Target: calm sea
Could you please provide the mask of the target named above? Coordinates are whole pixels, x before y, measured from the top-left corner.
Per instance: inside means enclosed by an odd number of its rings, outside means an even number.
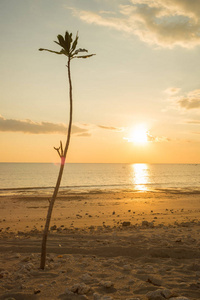
[[[142,191],[145,191],[157,189],[172,189],[181,190],[200,191],[200,164],[66,164],[61,186],[64,189],[79,191],[83,190],[90,191],[95,189],[102,190],[125,189],[130,189]],[[59,169],[59,165],[48,163],[0,163],[0,191],[7,189],[10,190],[15,189],[44,188],[48,189],[54,187]]]

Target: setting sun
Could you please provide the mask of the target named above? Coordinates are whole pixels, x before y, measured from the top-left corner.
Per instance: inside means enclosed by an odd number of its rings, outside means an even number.
[[[132,142],[136,144],[146,144],[148,141],[148,132],[145,126],[143,125],[138,125],[132,129],[130,133],[130,136],[127,138],[129,142]]]

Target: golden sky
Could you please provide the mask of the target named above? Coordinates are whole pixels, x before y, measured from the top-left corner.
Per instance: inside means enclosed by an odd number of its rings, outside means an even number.
[[[72,60],[72,71],[74,106],[73,131],[67,162],[144,163],[200,163],[200,70],[199,66],[200,56],[200,0],[129,0],[73,0],[37,0],[1,1],[0,7],[1,39],[0,57],[1,67],[0,77],[1,81],[0,140],[0,162],[54,162],[60,160],[53,146],[58,147],[61,139],[65,143],[69,112],[67,72],[65,57],[37,51],[41,48],[60,50],[54,42],[58,34],[64,34],[66,30],[75,34],[79,31],[79,47],[88,49],[89,53],[96,53],[96,56],[83,60]]]

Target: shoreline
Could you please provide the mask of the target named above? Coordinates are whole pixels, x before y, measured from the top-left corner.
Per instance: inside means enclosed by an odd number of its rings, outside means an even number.
[[[177,222],[190,222],[194,220],[198,220],[200,215],[200,202],[199,191],[192,191],[164,190],[151,191],[146,192],[125,190],[116,191],[100,191],[96,190],[88,192],[79,192],[60,190],[54,206],[51,225],[61,226],[65,228],[86,228],[90,226],[106,226],[117,227],[124,222],[129,222],[133,226],[140,226],[144,220],[150,222],[155,226],[173,225]],[[44,225],[51,194],[44,191],[33,190],[24,192],[20,190],[15,194],[0,195],[0,228],[2,231],[9,227],[9,231],[26,230],[34,227],[41,231]]]
[[[119,185],[105,186],[100,185],[98,186],[69,186],[63,187],[62,185],[59,189],[59,193],[66,194],[76,194],[105,193],[119,193],[121,192],[134,193],[161,192],[159,193],[165,192],[170,194],[171,193],[186,194],[184,193],[194,194],[192,193],[200,194],[200,186],[172,187],[174,186],[166,187],[153,187],[152,185],[142,184],[140,188],[139,187],[135,188],[131,185],[117,186]],[[41,195],[43,194],[47,195],[48,191],[50,197],[52,192],[53,194],[54,186],[47,187],[30,187],[4,188],[0,188],[0,196],[10,196],[10,195],[14,196],[20,193],[31,192],[35,195],[37,192]]]

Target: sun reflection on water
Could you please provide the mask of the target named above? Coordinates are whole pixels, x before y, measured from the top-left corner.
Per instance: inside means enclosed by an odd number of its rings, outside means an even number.
[[[147,185],[148,181],[148,179],[149,173],[148,175],[149,168],[147,164],[142,163],[140,164],[133,164],[132,166],[133,172],[133,176],[132,180],[136,190],[143,191],[147,191],[148,189]]]

